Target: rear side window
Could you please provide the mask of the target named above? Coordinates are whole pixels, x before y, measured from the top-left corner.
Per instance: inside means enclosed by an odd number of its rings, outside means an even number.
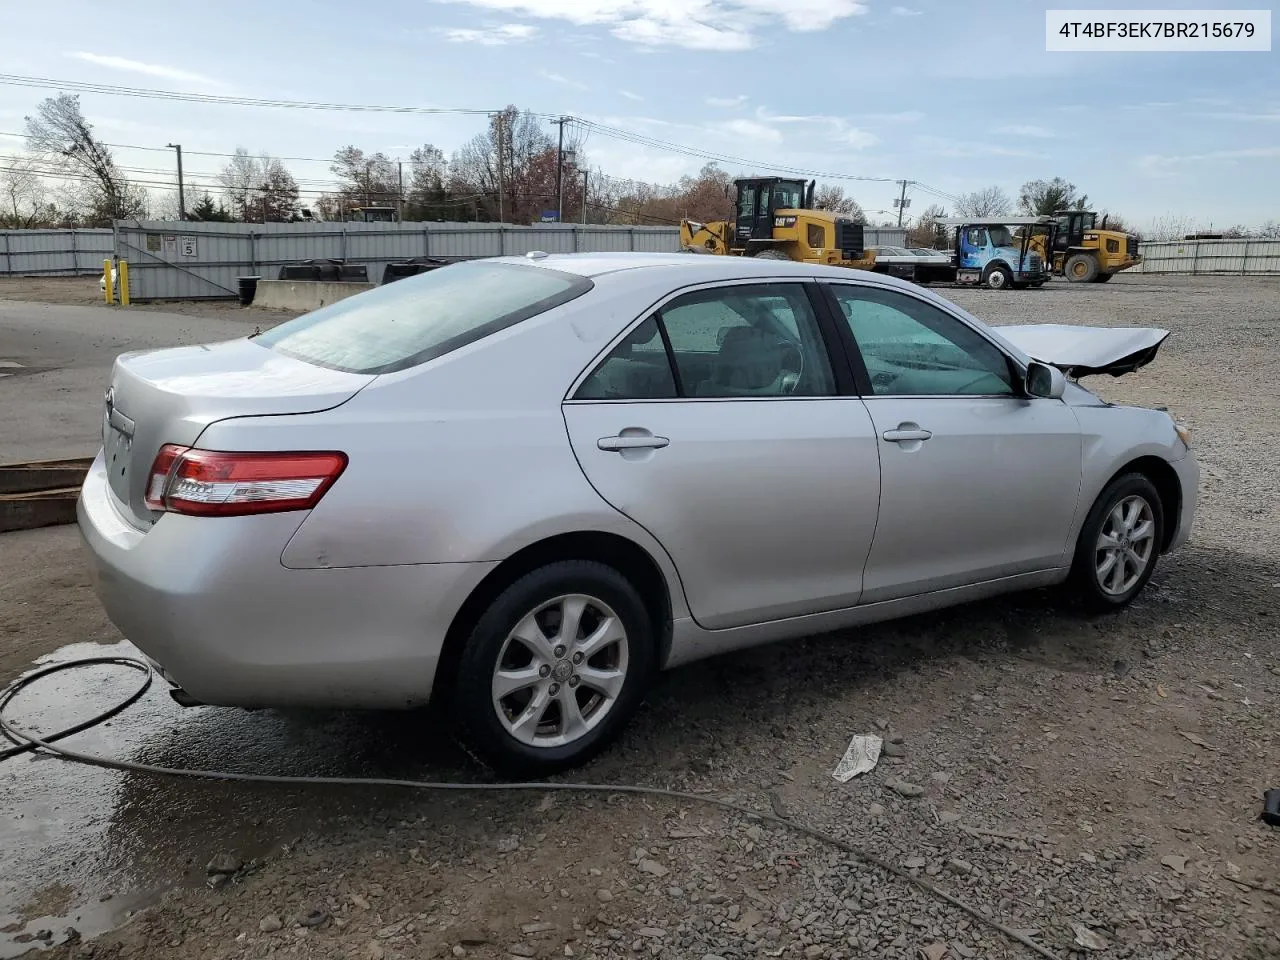
[[[285,354],[319,366],[362,374],[389,373],[421,364],[581,296],[593,287],[591,281],[580,276],[534,266],[479,261],[449,265],[414,277],[387,284],[281,324],[258,336],[255,341]]]

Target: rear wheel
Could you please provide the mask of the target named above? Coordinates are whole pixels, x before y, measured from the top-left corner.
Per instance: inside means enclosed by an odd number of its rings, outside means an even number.
[[[1093,282],[1098,275],[1099,267],[1096,258],[1086,253],[1079,253],[1070,257],[1066,262],[1064,272],[1067,279],[1071,282]]]
[[[654,668],[654,630],[647,610],[633,585],[614,568],[588,561],[562,561],[534,570],[505,589],[478,621],[463,651],[451,703],[462,740],[499,773],[512,776],[544,776],[582,763],[603,749],[625,724],[641,700]]]
[[[1155,569],[1164,532],[1163,506],[1156,488],[1145,475],[1130,472],[1117,478],[1099,496],[1086,519],[1077,544],[1070,580],[1074,592],[1089,608],[1100,611],[1117,610],[1129,604],[1145,586]]]
[[[1006,266],[1000,264],[987,267],[983,275],[982,282],[985,287],[992,290],[1002,290],[1011,288],[1013,283],[1012,273]]]
[[[766,249],[754,254],[755,258],[760,259],[789,261],[791,258],[781,251],[774,249]]]

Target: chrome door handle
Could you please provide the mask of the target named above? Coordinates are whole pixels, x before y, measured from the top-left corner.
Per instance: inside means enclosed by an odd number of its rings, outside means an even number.
[[[924,441],[932,437],[931,431],[916,427],[908,428],[905,424],[896,429],[885,431],[881,436],[885,441],[894,442]]]
[[[636,435],[634,436],[614,436],[601,438],[597,442],[598,448],[603,451],[621,451],[637,449],[658,449],[668,446],[670,441],[665,437],[646,435]]]

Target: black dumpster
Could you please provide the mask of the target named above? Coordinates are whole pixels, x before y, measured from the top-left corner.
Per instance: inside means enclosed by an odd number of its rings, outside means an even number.
[[[295,264],[282,265],[280,269],[278,279],[288,280],[338,281],[344,264],[343,260],[331,259],[308,259]]]
[[[432,257],[416,257],[400,262],[392,262],[385,265],[381,282],[384,284],[432,270],[452,263],[459,262],[460,258]]]
[[[237,278],[238,288],[238,296],[240,305],[246,307],[252,304],[256,294],[256,288],[261,276],[242,276]]]

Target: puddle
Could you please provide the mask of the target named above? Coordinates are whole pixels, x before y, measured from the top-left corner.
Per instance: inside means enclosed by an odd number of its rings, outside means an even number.
[[[263,785],[182,779],[108,770],[39,755],[22,755],[0,765],[0,959],[77,936],[87,939],[109,930],[174,886],[204,884],[206,864],[217,854],[229,853],[246,862],[333,820],[406,804],[407,792],[388,789]],[[81,751],[169,767],[306,776],[368,776],[449,779],[473,775],[420,714],[247,711],[211,707],[183,708],[174,703],[158,677],[147,695],[121,715],[65,741]],[[7,715],[35,731],[55,731],[99,712],[136,689],[139,673],[124,667],[92,666],[47,677],[14,699]],[[139,656],[132,644],[68,646],[39,661],[39,665],[94,656]]]

